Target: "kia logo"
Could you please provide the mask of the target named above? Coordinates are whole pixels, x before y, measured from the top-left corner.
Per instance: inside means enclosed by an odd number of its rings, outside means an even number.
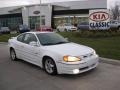
[[[107,12],[99,11],[100,12],[95,12],[91,14],[90,13],[89,19],[93,21],[99,22],[102,21],[107,21],[105,20],[109,19],[109,14]]]
[[[41,13],[39,12],[41,11],[35,11],[32,13],[37,14]]]

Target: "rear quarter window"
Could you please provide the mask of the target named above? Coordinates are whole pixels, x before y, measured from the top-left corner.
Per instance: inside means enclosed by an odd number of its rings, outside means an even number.
[[[20,35],[17,37],[17,39],[18,41],[23,42],[24,34]]]

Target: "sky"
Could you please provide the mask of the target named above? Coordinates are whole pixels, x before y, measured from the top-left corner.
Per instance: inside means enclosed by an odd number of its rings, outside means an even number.
[[[114,6],[115,4],[119,4],[120,6],[120,0],[109,0],[107,1],[108,5],[108,8],[110,8]]]
[[[40,0],[0,0],[0,8],[3,7],[15,6],[24,5],[36,4],[40,3]],[[43,4],[44,3],[55,2],[70,1],[85,1],[83,0],[41,0]],[[115,3],[116,2],[120,2],[120,0],[108,0],[108,8],[112,7]]]

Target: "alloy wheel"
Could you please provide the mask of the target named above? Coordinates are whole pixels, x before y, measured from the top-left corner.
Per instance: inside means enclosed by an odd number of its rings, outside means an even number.
[[[44,64],[45,69],[48,74],[56,74],[56,66],[53,60],[48,58],[48,59],[45,60],[45,66]]]
[[[10,55],[12,60],[16,60],[16,54],[14,50],[12,50],[14,49],[10,50]]]

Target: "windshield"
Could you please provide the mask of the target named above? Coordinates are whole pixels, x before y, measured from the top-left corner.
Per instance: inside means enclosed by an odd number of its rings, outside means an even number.
[[[42,45],[52,45],[61,44],[68,43],[68,40],[67,40],[63,37],[56,33],[41,33],[37,34],[37,36],[39,40]]]

